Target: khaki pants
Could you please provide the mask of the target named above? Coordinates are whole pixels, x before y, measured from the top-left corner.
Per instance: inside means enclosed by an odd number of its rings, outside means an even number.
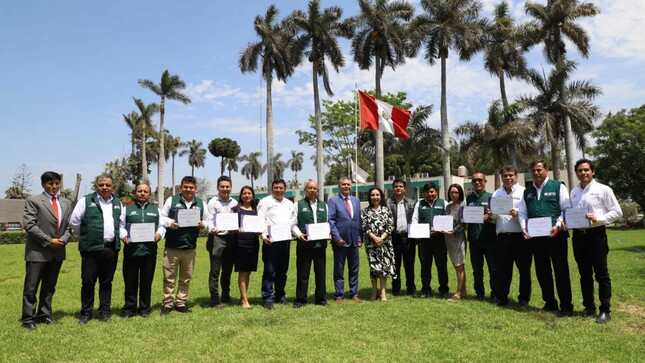
[[[175,307],[182,307],[186,305],[189,287],[193,272],[196,253],[196,249],[184,249],[166,248],[164,252],[163,263],[163,270],[164,274],[162,307],[173,308],[173,297],[176,279],[178,278],[178,287],[176,296]]]

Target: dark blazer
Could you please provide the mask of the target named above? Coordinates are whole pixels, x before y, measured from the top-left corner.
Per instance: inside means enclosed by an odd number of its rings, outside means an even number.
[[[25,248],[25,261],[36,262],[45,262],[53,260],[61,261],[66,259],[65,248],[55,250],[50,248],[51,239],[56,238],[61,238],[66,244],[72,236],[68,224],[72,211],[72,206],[70,201],[62,197],[59,198],[59,204],[61,208],[61,222],[58,234],[57,231],[57,221],[51,203],[51,199],[42,194],[32,196],[26,200],[23,217],[23,223],[27,236]]]
[[[394,226],[394,231],[396,231],[397,226],[398,214],[397,216],[398,210],[398,203],[393,194],[391,197],[386,199],[386,206],[391,210],[393,218]],[[411,222],[412,216],[414,212],[415,201],[411,199],[404,195],[404,208],[406,215],[406,220],[409,225]]]
[[[352,246],[357,247],[359,242],[362,242],[361,233],[361,213],[360,202],[355,196],[350,196],[350,200],[352,204],[353,214],[352,219],[347,209],[345,200],[341,193],[329,199],[328,202],[329,222],[332,236],[333,246],[337,247],[336,242],[342,239],[346,242],[342,247],[348,247]]]

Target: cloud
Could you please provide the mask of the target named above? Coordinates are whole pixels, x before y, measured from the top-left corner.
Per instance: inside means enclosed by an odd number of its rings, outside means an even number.
[[[590,32],[591,38],[592,52],[611,58],[625,58],[628,62],[641,63],[645,62],[645,22],[642,21],[642,17],[645,12],[645,2],[638,0],[632,0],[610,1],[602,0],[604,1],[593,1],[601,8],[601,13],[593,18],[586,25]]]

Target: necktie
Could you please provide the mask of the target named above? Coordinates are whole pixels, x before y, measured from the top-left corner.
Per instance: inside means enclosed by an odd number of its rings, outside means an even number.
[[[353,218],[352,208],[350,202],[350,198],[348,197],[345,198],[346,204],[346,206],[349,213],[351,218]]]
[[[56,197],[52,197],[52,206],[54,213],[56,217],[57,223],[57,229],[56,227],[57,234],[59,233],[60,225],[60,219],[58,210],[58,206]]]

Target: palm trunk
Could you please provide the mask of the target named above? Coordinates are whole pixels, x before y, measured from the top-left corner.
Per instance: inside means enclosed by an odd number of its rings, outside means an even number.
[[[443,186],[446,198],[449,194],[447,189],[451,183],[450,147],[450,139],[448,126],[446,92],[446,57],[442,56],[441,59],[441,102],[440,109],[441,119],[442,151]]]
[[[313,81],[314,103],[316,138],[316,164],[317,162],[316,171],[317,181],[319,186],[318,195],[319,200],[324,200],[324,183],[323,138],[321,114],[320,105],[318,84],[317,61],[314,62],[312,62],[313,66]],[[296,183],[297,181],[297,172],[296,174]]]
[[[505,111],[509,106],[505,86],[505,80],[503,70],[498,75],[500,86],[500,90],[502,102]],[[509,153],[510,161],[511,165],[516,166],[517,164],[516,149],[514,144],[509,144]],[[509,122],[513,120],[505,120]]]
[[[384,191],[384,161],[383,138],[383,132],[377,129],[376,134],[375,147],[376,145],[375,160],[376,164],[375,165],[375,186],[380,189]],[[381,99],[381,85],[380,83],[382,75],[381,72],[381,64],[382,60],[376,55],[376,64],[375,66],[376,70],[375,74],[376,94],[376,99]],[[358,160],[356,160],[357,166],[358,164]]]
[[[172,188],[171,193],[173,196],[176,192],[175,189],[175,156],[173,153],[172,158]]]
[[[559,158],[558,141],[557,136],[555,136],[551,138],[551,166],[553,174],[553,179],[559,181],[560,177],[559,166]]]
[[[165,154],[165,137],[164,126],[165,104],[165,97],[162,95],[160,105],[160,138],[159,142],[160,146],[159,150],[158,167],[158,193],[157,200],[160,206],[164,203],[164,172],[165,162],[164,158]]]
[[[221,171],[220,176],[224,175],[225,167],[225,159],[223,155],[221,158]]]
[[[568,115],[564,113],[562,122],[564,123],[565,139],[565,154],[566,160],[567,182],[568,180],[567,186],[570,191],[574,184],[574,145],[571,121]],[[565,87],[565,82],[560,83],[560,92],[559,99],[561,104],[566,104],[567,98]],[[558,52],[556,62],[556,68],[561,68],[564,60],[564,55]],[[555,44],[559,44],[561,39],[561,34],[559,29],[554,32]],[[559,168],[558,173],[559,175]]]
[[[266,105],[267,109],[266,122],[267,153],[267,189],[269,189],[273,180],[273,137],[273,126],[272,103],[272,80],[270,76],[266,79],[267,87],[267,98]]]
[[[146,138],[146,134],[145,125],[142,124],[142,138],[141,142],[142,154],[141,160],[142,176],[142,182],[147,183],[149,182],[148,177],[147,167]]]

